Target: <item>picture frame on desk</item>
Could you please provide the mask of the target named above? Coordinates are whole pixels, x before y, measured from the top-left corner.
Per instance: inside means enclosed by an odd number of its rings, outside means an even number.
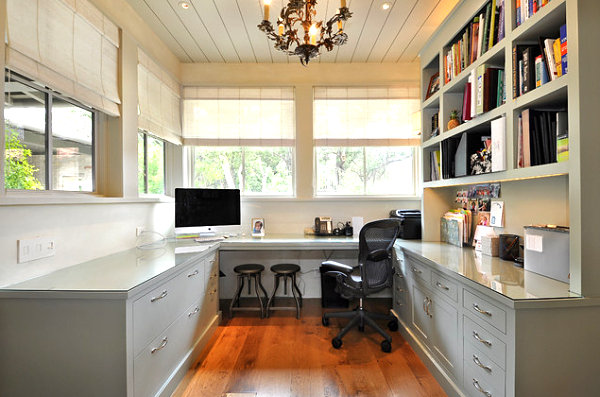
[[[430,79],[426,95],[426,99],[427,99],[440,89],[440,77],[439,72],[436,72]]]
[[[251,219],[252,237],[261,237],[265,236],[265,225],[264,218],[253,218]]]

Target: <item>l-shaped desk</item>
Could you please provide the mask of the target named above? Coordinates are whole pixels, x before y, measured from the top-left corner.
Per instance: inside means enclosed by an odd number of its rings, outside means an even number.
[[[357,238],[272,235],[263,238],[233,238],[202,245],[192,241],[172,242],[155,249],[132,249],[59,270],[44,276],[0,289],[0,395],[21,396],[38,395],[67,397],[72,395],[130,397],[169,396],[218,326],[219,267],[225,270],[237,261],[306,260],[307,271],[301,277],[309,278],[307,272],[333,253],[356,263],[358,244]],[[514,267],[512,263],[478,255],[471,249],[462,249],[445,244],[400,240],[396,243],[397,261],[393,292],[394,311],[401,324],[401,331],[450,395],[480,395],[486,391],[494,396],[539,395],[535,391],[561,390],[557,381],[568,372],[570,390],[582,395],[599,388],[600,380],[592,375],[595,357],[600,356],[599,343],[589,343],[600,331],[597,299],[585,299],[570,293],[567,285]],[[559,361],[569,364],[553,366],[550,355],[558,343]],[[539,384],[545,378],[553,379],[549,386]]]

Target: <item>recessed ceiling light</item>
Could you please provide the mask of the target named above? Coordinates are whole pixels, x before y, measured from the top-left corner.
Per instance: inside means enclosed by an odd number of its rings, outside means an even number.
[[[381,8],[384,10],[388,10],[390,7],[390,3],[386,2],[382,4]]]
[[[186,10],[190,8],[190,3],[187,1],[181,1],[178,3],[180,7]]]

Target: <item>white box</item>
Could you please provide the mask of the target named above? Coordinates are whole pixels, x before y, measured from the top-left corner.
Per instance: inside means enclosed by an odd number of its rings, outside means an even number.
[[[569,235],[569,228],[562,227],[554,228],[535,226],[525,226],[524,269],[530,271],[561,281],[569,283],[569,244],[570,240]]]

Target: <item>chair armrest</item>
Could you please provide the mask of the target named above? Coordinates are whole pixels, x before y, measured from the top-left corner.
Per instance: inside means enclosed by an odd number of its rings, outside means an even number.
[[[322,263],[322,266],[326,268],[327,272],[339,272],[343,273],[347,275],[353,272],[353,267],[338,262],[332,261],[326,261]]]
[[[369,253],[367,257],[367,260],[376,262],[384,260],[388,258],[389,258],[390,254],[387,250],[383,249],[379,249]]]

